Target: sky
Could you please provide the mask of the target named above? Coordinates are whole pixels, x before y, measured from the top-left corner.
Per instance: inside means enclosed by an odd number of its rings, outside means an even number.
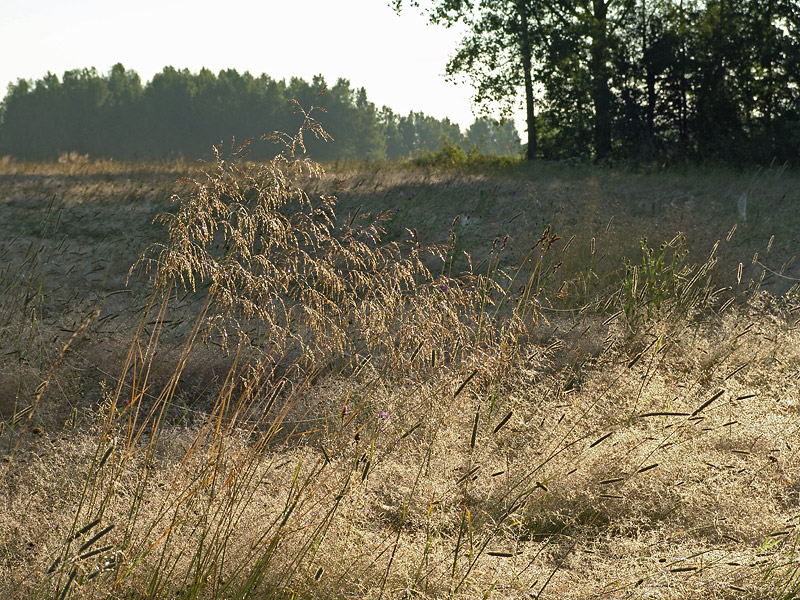
[[[331,86],[341,77],[349,80],[352,88],[366,87],[368,98],[379,107],[387,105],[400,115],[417,110],[440,119],[447,117],[465,129],[475,120],[470,99],[473,91],[469,84],[448,82],[443,75],[448,58],[456,50],[462,31],[429,24],[417,8],[405,7],[399,16],[386,0],[238,0],[230,2],[203,0],[141,0],[123,3],[116,0],[22,0],[6,3],[0,25],[0,85],[4,96],[8,85],[20,78],[36,80],[51,72],[61,77],[64,71],[92,66],[105,74],[117,62],[137,72],[145,83],[168,65],[196,72],[205,66],[215,72],[230,68],[256,75],[264,73],[278,80],[296,76],[309,80],[320,73]]]

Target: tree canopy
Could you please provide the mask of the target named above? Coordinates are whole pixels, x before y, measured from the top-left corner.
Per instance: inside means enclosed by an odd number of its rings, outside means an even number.
[[[264,74],[257,77],[231,69],[215,73],[205,68],[196,73],[168,66],[144,85],[136,73],[117,63],[106,75],[92,68],[68,71],[62,77],[49,73],[38,81],[20,80],[10,86],[0,108],[0,154],[32,159],[53,159],[61,153],[74,151],[97,158],[140,159],[209,156],[212,146],[235,138],[239,143],[272,131],[295,132],[303,119],[292,99],[306,109],[315,106],[325,110],[314,114],[335,141],[306,140],[309,152],[318,160],[351,159],[369,160],[406,158],[437,149],[443,144],[457,143],[465,148],[477,142],[468,140],[457,124],[413,111],[406,115],[397,115],[388,107],[377,108],[368,98],[365,88],[353,89],[347,79],[340,79],[330,87],[321,75],[309,82],[299,78],[279,82]],[[481,121],[486,153],[517,154],[522,150],[518,139],[509,138],[508,126]],[[253,145],[251,158],[265,158],[274,148],[267,144]]]
[[[528,157],[562,158],[591,157],[600,161],[612,158],[643,160],[677,159],[697,161],[717,160],[735,163],[800,162],[800,5],[794,0],[755,0],[746,3],[727,0],[427,0],[390,0],[398,11],[406,4],[426,12],[432,22],[447,26],[462,23],[467,32],[445,69],[451,77],[465,76],[474,86],[476,104],[483,106],[499,105],[510,111],[519,106],[523,97],[527,109]]]

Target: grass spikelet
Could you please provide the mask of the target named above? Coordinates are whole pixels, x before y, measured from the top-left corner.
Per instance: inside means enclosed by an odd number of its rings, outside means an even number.
[[[470,381],[474,378],[478,371],[476,368],[458,387],[455,391],[453,395],[454,398],[457,397]]]
[[[690,417],[694,417],[706,408],[717,399],[724,394],[725,390],[721,390],[716,393],[708,400],[706,401],[691,413]]]
[[[73,569],[70,573],[68,578],[61,592],[58,596],[57,600],[65,600],[69,591],[71,585],[77,575],[77,570]]]
[[[478,409],[475,414],[470,442],[470,449],[474,449],[475,445],[478,427],[480,415],[480,409]]]
[[[513,415],[513,410],[507,413],[495,427],[491,433],[496,434],[506,425]]]
[[[93,545],[114,529],[115,526],[113,524],[105,527],[79,547],[78,552],[79,554]]]
[[[589,448],[594,448],[613,435],[613,432],[607,432],[609,433],[605,434],[596,440],[591,444],[590,444]]]

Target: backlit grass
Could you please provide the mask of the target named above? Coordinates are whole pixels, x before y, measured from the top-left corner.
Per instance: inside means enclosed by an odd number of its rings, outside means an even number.
[[[630,173],[551,165],[480,172],[422,165],[321,166],[301,154],[296,138],[285,138],[288,150],[269,164],[250,164],[234,150],[205,165],[68,162],[52,165],[3,162],[0,182],[2,225],[0,408],[0,596],[15,598],[734,598],[789,598],[798,591],[796,544],[800,506],[797,270],[793,261],[799,188],[793,173]],[[736,203],[744,189],[749,195],[746,222]],[[303,135],[323,134],[311,118]]]

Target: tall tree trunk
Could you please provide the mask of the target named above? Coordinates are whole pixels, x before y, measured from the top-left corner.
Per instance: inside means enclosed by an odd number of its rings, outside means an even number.
[[[655,139],[655,115],[657,103],[656,85],[657,77],[652,66],[648,64],[646,75],[647,97],[647,126],[648,144],[652,144]]]
[[[523,66],[526,103],[527,141],[527,153],[526,157],[528,161],[532,161],[536,158],[537,148],[537,140],[533,100],[532,69],[532,57],[529,26],[526,4],[524,0],[518,0],[517,5],[520,21],[520,44]]]
[[[653,50],[651,46],[651,40],[648,34],[648,28],[649,24],[646,11],[646,3],[643,1],[641,18],[642,22],[642,55],[644,59],[646,94],[646,138],[642,149],[648,153],[652,151],[655,140],[655,114],[657,102],[656,90],[657,74],[655,66],[653,64]]]
[[[611,149],[611,135],[612,131],[611,114],[612,95],[609,83],[610,78],[607,63],[608,48],[607,29],[607,15],[608,5],[605,0],[593,0],[593,15],[592,40],[590,50],[590,65],[592,81],[591,92],[595,112],[594,117],[594,133],[595,159],[600,162],[609,156]]]
[[[687,31],[683,0],[679,2],[680,20],[680,71],[679,75],[680,79],[680,96],[679,119],[679,137],[681,142],[684,143],[688,140],[688,105],[687,72],[688,68],[686,47]]]
[[[766,24],[765,31],[767,38],[766,43],[770,44],[770,49],[767,55],[767,65],[766,86],[767,92],[766,101],[765,120],[767,128],[771,130],[774,112],[775,101],[774,78],[773,66],[774,62],[774,37],[773,27],[774,23],[773,19],[774,11],[773,0],[769,0],[766,13],[764,17]]]

